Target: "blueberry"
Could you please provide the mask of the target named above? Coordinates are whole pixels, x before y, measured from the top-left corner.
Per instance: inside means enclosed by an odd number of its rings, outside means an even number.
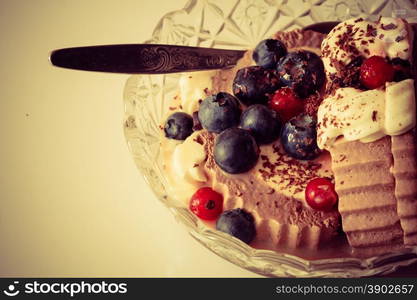
[[[305,98],[320,89],[324,83],[325,79],[324,65],[320,57],[313,53],[308,51],[289,52],[286,56],[280,59],[277,65],[277,70],[282,84],[293,88],[298,97]]]
[[[253,240],[256,234],[256,230],[253,216],[245,210],[240,208],[229,210],[223,212],[218,219],[216,223],[216,229],[223,232],[227,233],[239,239],[248,244]]]
[[[255,104],[247,108],[243,113],[241,117],[240,126],[242,128],[250,131],[254,137],[258,144],[267,144],[272,142],[278,138],[280,133],[281,124],[275,112],[264,105],[259,104]]]
[[[224,130],[231,127],[237,126],[239,122],[241,111],[239,101],[233,96],[227,93],[221,92],[217,94],[207,97],[200,105],[198,113],[198,117],[201,123],[202,127],[206,129],[211,132],[219,133]]]
[[[165,135],[167,138],[179,140],[185,140],[188,136],[192,134],[193,130],[193,118],[189,115],[183,112],[176,112],[169,116],[165,124],[164,129]]]
[[[287,54],[287,50],[285,46],[281,41],[273,39],[267,39],[261,41],[256,47],[254,51],[252,56],[257,65],[268,69],[272,69],[276,68],[277,63],[279,59]]]
[[[287,154],[294,158],[302,160],[310,160],[316,158],[320,153],[317,143],[316,120],[309,115],[305,114],[301,114],[295,117],[294,117],[284,124],[281,134],[281,139],[282,145]]]
[[[257,162],[259,154],[259,149],[253,136],[246,130],[238,128],[229,128],[218,135],[215,140],[214,151],[214,159],[217,165],[223,170],[228,173],[234,174],[243,173],[251,169]]]
[[[235,96],[243,103],[247,105],[257,104],[255,103],[264,104],[268,102],[270,94],[274,93],[277,89],[281,87],[278,75],[275,70],[268,69],[258,66],[251,66],[245,68],[239,69],[235,76],[232,88]]]

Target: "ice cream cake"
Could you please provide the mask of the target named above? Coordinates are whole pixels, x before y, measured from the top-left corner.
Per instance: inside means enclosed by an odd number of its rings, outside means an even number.
[[[295,30],[287,32],[279,32],[269,39],[261,41],[254,50],[249,50],[233,69],[182,74],[179,90],[161,127],[161,149],[170,193],[206,223],[253,246],[294,253],[309,258],[353,255],[367,257],[417,244],[417,168],[415,130],[416,109],[412,67],[413,31],[403,19],[381,18],[375,23],[358,18],[341,23],[326,35],[312,31]]]

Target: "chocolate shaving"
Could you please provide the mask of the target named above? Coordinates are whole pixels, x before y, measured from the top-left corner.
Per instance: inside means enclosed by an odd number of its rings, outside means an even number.
[[[395,24],[391,23],[387,24],[388,25],[381,24],[381,28],[384,30],[392,30],[397,28],[397,26]]]
[[[197,137],[192,140],[201,145],[204,145],[204,142],[201,136],[199,134]]]
[[[368,37],[375,37],[377,36],[377,32],[376,28],[369,24],[368,23],[366,30],[366,32],[365,36]]]
[[[397,42],[399,42],[405,39],[405,37],[403,36],[397,36],[395,40]]]
[[[372,113],[372,121],[375,122],[377,121],[377,114],[378,112],[374,110]]]
[[[273,189],[271,188],[267,193],[267,194],[271,194],[275,193],[275,189]]]
[[[200,121],[198,117],[198,111],[194,111],[196,112],[193,112],[192,116],[193,120],[193,128],[192,126],[193,131],[197,131],[202,129],[203,128]]]
[[[337,162],[344,162],[342,161],[346,160],[347,156],[343,154],[340,154],[339,161]]]
[[[352,87],[360,89],[363,89],[362,85],[360,81],[360,67],[364,59],[362,56],[356,56],[347,66],[338,68],[338,74],[332,73],[334,74],[329,74],[329,80],[327,85],[325,94],[328,96],[333,95],[338,88],[345,87]]]

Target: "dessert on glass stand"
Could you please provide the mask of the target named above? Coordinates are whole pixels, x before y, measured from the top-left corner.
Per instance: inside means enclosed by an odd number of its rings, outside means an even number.
[[[404,19],[384,17],[375,22],[354,18],[341,23],[326,34],[300,29],[277,33],[269,39],[260,41],[254,50],[248,51],[233,69],[188,73],[181,76],[178,93],[170,105],[170,110],[161,125],[161,152],[170,195],[185,205],[208,226],[231,235],[255,248],[272,250],[292,254],[308,259],[340,257],[371,257],[417,244],[417,172],[415,127],[416,123],[416,108],[413,65],[413,30]]]

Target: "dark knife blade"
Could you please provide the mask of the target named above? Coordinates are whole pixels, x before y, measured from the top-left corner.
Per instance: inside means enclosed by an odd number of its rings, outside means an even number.
[[[195,47],[154,44],[121,44],[119,45],[107,45],[67,48],[55,50],[51,53],[50,58],[51,63],[55,66],[79,70],[134,74],[156,74],[182,72],[205,70],[233,67],[246,51]]]

